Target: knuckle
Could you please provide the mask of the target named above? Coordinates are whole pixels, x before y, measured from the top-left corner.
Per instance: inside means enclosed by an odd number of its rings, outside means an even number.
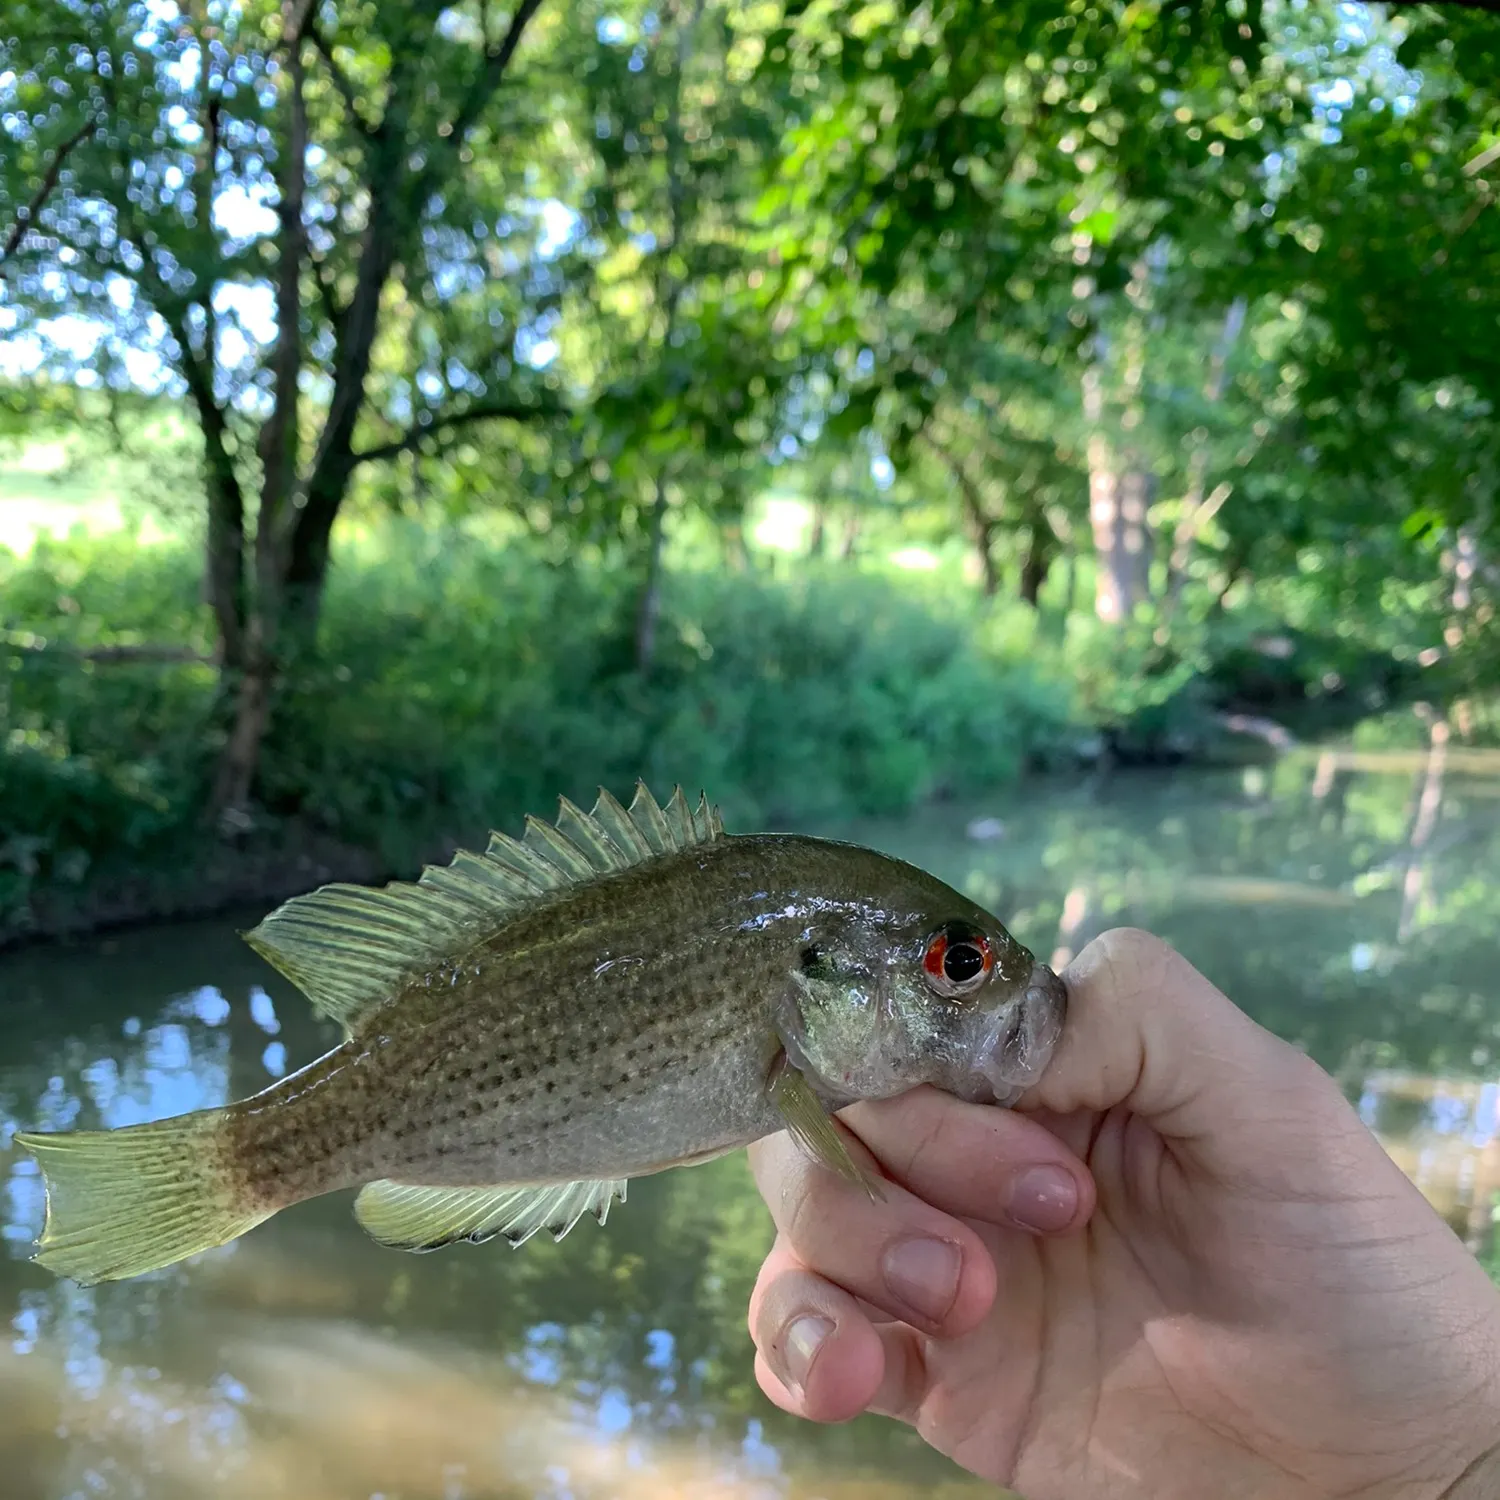
[[[1094,939],[1079,956],[1076,965],[1085,976],[1102,974],[1114,992],[1143,997],[1155,994],[1170,986],[1174,978],[1181,978],[1189,966],[1177,951],[1152,933],[1136,927],[1117,927],[1109,930]]]
[[[943,1100],[937,1099],[934,1108],[927,1112],[922,1129],[915,1133],[903,1150],[899,1168],[901,1176],[907,1180],[924,1177],[935,1162],[939,1166],[952,1155],[952,1143],[949,1137],[949,1125],[953,1113],[943,1106]]]
[[[819,1196],[814,1180],[814,1172],[822,1170],[809,1166],[798,1171],[792,1183],[784,1189],[781,1210],[783,1216],[783,1235],[793,1247],[806,1247],[811,1232],[821,1217],[812,1212]]]

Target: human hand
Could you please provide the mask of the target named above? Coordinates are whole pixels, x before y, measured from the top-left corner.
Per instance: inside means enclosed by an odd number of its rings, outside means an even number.
[[[1168,947],[1145,933],[1122,928],[1095,940],[1064,974],[1071,1001],[1063,1038],[1045,1075],[1015,1111],[966,1104],[929,1088],[841,1112],[851,1152],[891,1180],[879,1204],[775,1135],[751,1147],[752,1170],[779,1230],[749,1304],[761,1389],[782,1408],[818,1421],[842,1421],[869,1409],[905,1422],[964,1467],[1035,1500],[1332,1500],[1451,1500],[1500,1496],[1500,1292],[1359,1120],[1326,1072],[1251,1020]]]

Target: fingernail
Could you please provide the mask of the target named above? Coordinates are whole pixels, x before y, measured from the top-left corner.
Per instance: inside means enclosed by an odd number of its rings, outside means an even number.
[[[1054,1233],[1068,1227],[1077,1212],[1079,1197],[1077,1186],[1072,1175],[1060,1166],[1042,1165],[1027,1169],[1013,1182],[1006,1210],[1012,1221],[1021,1228],[1043,1233]]]
[[[782,1340],[786,1382],[799,1397],[804,1393],[807,1377],[815,1357],[834,1325],[829,1319],[820,1316],[804,1315],[795,1318],[787,1327]]]
[[[882,1264],[885,1280],[892,1293],[923,1318],[933,1323],[939,1323],[952,1307],[957,1292],[961,1263],[959,1248],[951,1242],[925,1238],[913,1238],[896,1242],[885,1251]]]

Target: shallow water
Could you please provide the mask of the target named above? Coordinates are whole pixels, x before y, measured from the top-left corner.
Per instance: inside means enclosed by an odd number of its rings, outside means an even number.
[[[371,1245],[352,1222],[346,1194],[291,1210],[232,1246],[151,1278],[83,1291],[26,1262],[43,1211],[40,1178],[9,1140],[15,1129],[127,1124],[241,1097],[325,1050],[337,1036],[233,935],[242,920],[176,926],[0,958],[0,1456],[6,1499],[233,1500],[510,1500],[514,1497],[886,1500],[992,1494],[878,1418],[824,1430],[784,1418],[754,1388],[743,1310],[770,1228],[740,1156],[637,1183],[604,1230],[587,1221],[561,1244],[491,1245],[409,1257]],[[1500,1185],[1500,1022],[1495,939],[1500,923],[1500,756],[1332,756],[1311,754],[1245,773],[1132,777],[929,812],[914,820],[831,829],[925,864],[1004,915],[1024,942],[1059,959],[1108,926],[1131,922],[1160,931],[1268,1027],[1307,1046],[1341,1081],[1392,1153],[1479,1253],[1489,1254],[1490,1206]]]

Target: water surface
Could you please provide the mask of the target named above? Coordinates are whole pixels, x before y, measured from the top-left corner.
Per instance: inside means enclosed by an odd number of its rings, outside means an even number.
[[[351,1220],[348,1194],[297,1207],[229,1247],[149,1278],[87,1290],[60,1282],[26,1261],[44,1209],[39,1176],[9,1139],[16,1129],[120,1125],[224,1102],[256,1090],[334,1044],[338,1035],[234,936],[258,911],[231,921],[178,925],[0,958],[0,1454],[7,1500],[263,1500],[517,1500],[521,1497],[883,1500],[992,1494],[883,1420],[818,1429],[780,1415],[755,1389],[744,1307],[771,1229],[740,1156],[638,1183],[603,1231],[588,1220],[559,1246],[544,1238],[514,1253],[501,1243],[412,1257],[374,1247]],[[1266,770],[1114,779],[938,809],[906,821],[834,829],[924,864],[1005,916],[1024,942],[1061,958],[1110,924],[1143,924],[1170,939],[1253,1015],[1333,1069],[1387,1147],[1478,1253],[1488,1255],[1492,1204],[1499,1185],[1500,756],[1455,752],[1436,762],[1426,756],[1295,755]]]

